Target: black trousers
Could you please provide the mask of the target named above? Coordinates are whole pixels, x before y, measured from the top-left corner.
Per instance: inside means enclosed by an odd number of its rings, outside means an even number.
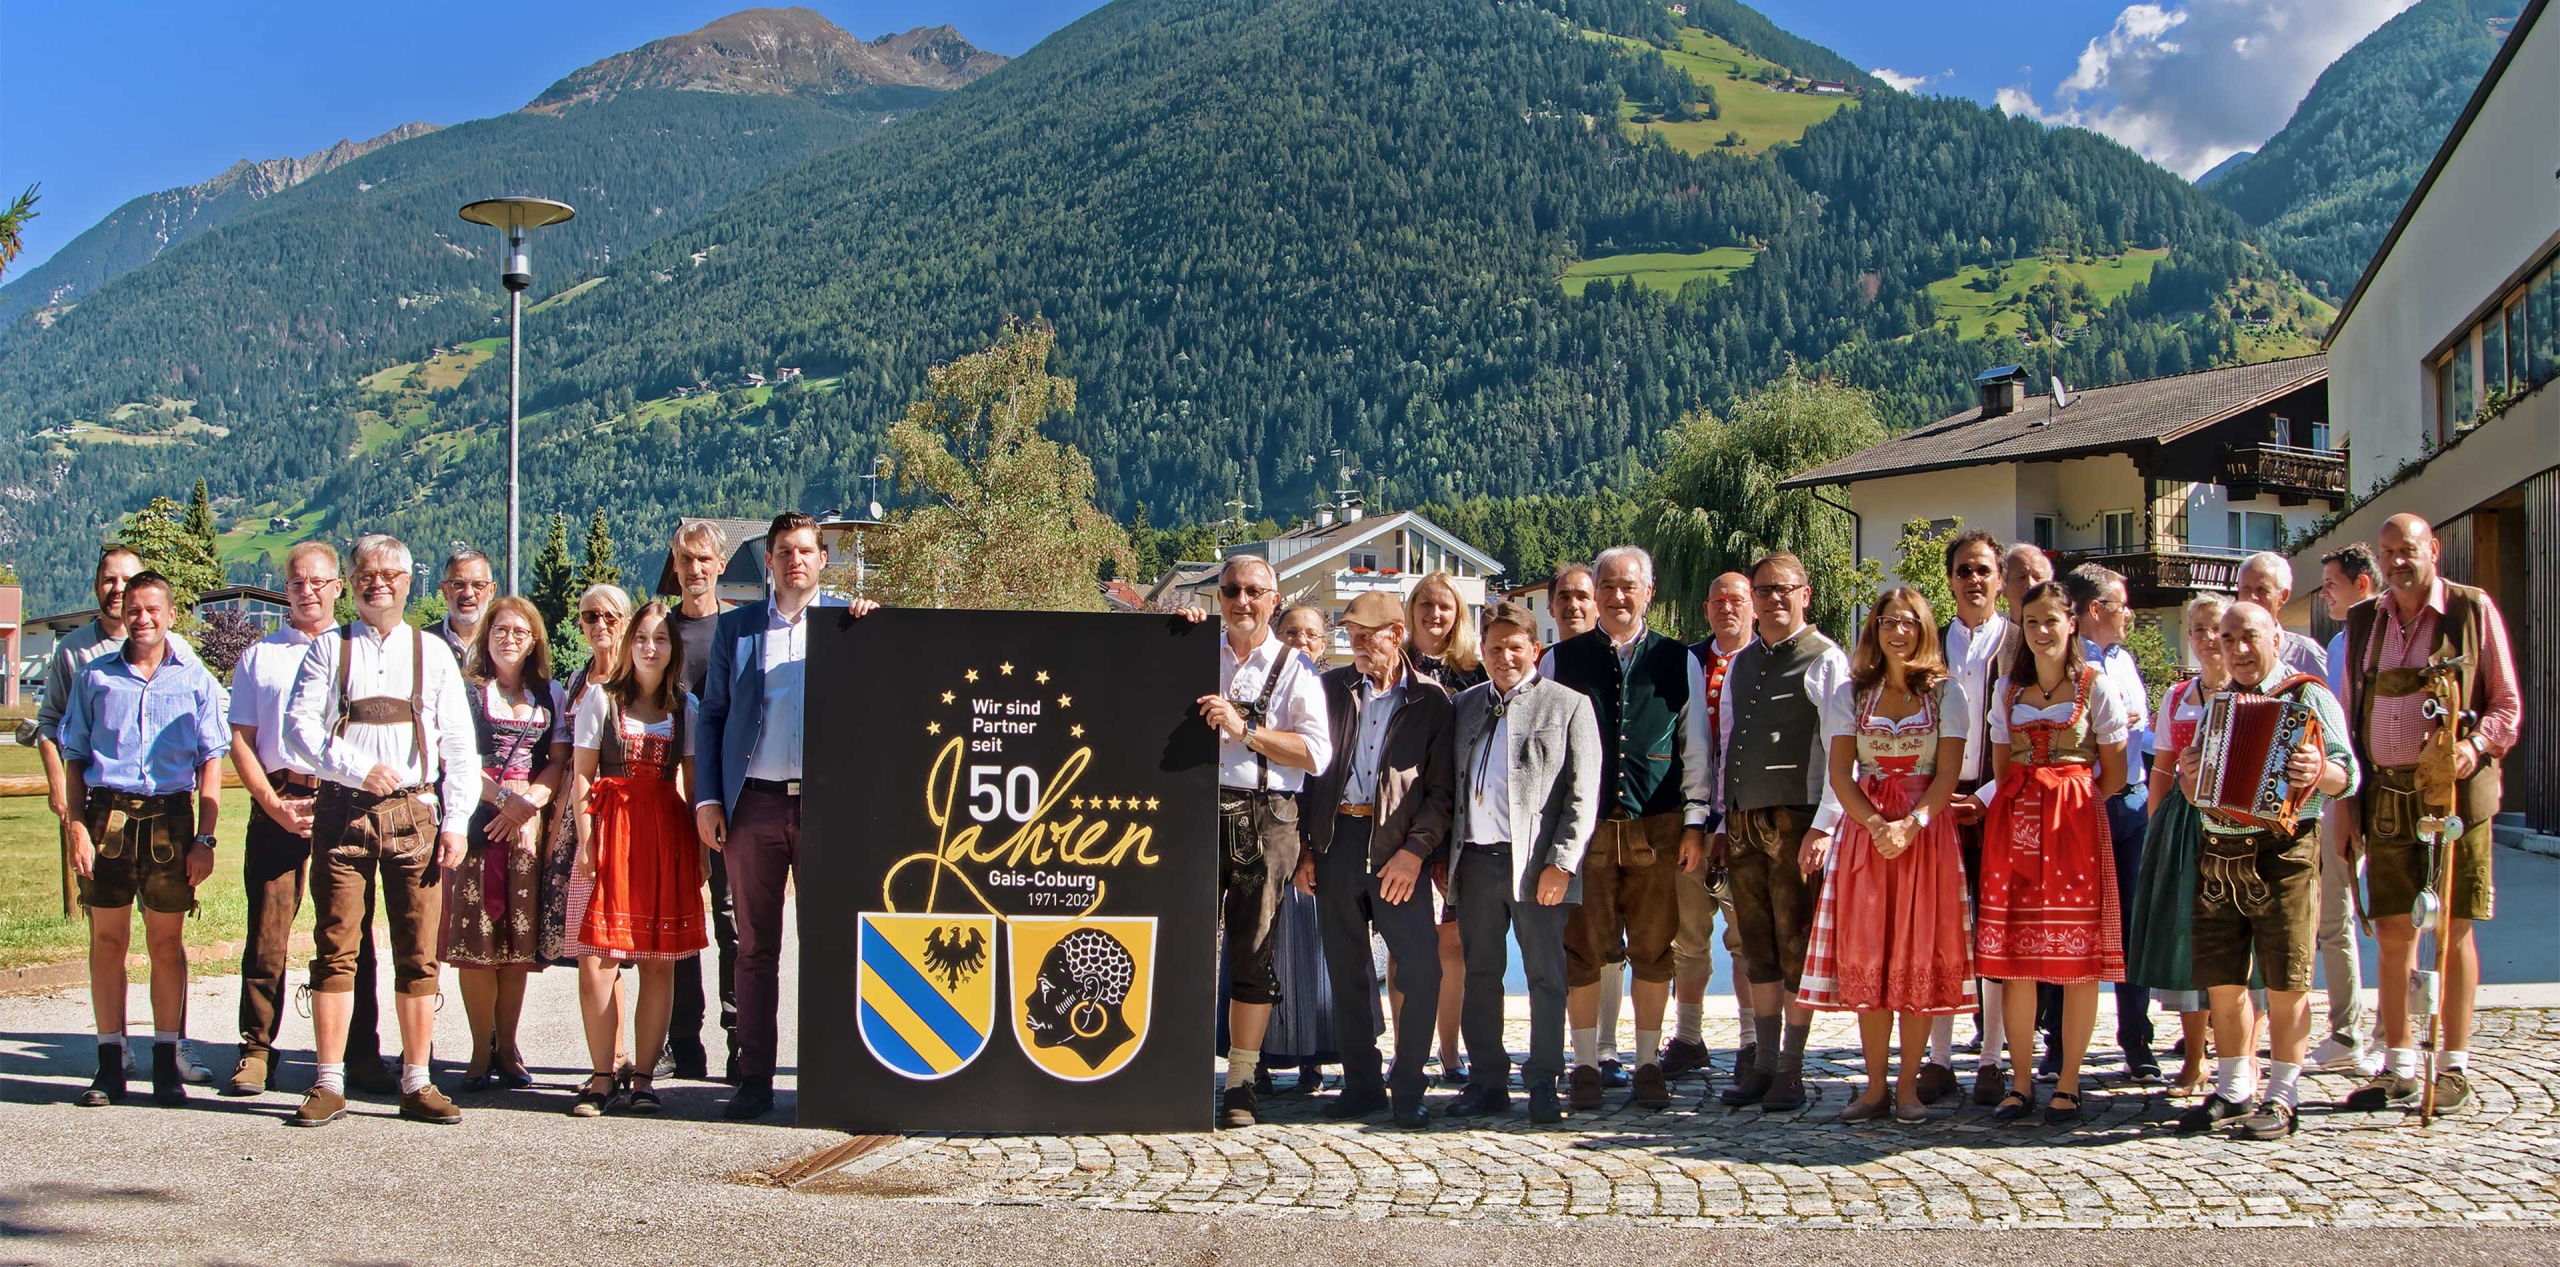
[[[1565,1015],[1567,990],[1564,935],[1572,904],[1543,905],[1515,898],[1511,846],[1461,847],[1457,855],[1458,916],[1465,966],[1461,1027],[1469,1063],[1470,1085],[1501,1092],[1507,1087],[1512,1061],[1503,1039],[1506,937],[1517,939],[1527,980],[1531,1019],[1529,1060],[1521,1067],[1524,1088],[1552,1082],[1564,1073]]]
[[[291,930],[303,901],[312,846],[308,837],[294,835],[252,804],[246,832],[243,865],[247,904],[239,1015],[241,1051],[274,1054],[274,1043],[287,997]],[[368,882],[364,895],[365,936],[359,943],[347,1051],[352,1055],[378,1053],[377,955],[371,934],[376,888]]]
[[[1345,1094],[1358,1096],[1390,1088],[1399,1100],[1418,1101],[1426,1086],[1422,1065],[1433,1041],[1441,979],[1437,935],[1426,873],[1403,903],[1387,903],[1379,894],[1379,882],[1368,866],[1372,819],[1343,816],[1337,819],[1331,845],[1316,863],[1317,900],[1337,1037],[1342,1049]],[[1396,1025],[1396,1058],[1391,1075],[1383,1079],[1368,999],[1374,997],[1368,936],[1373,925],[1397,965],[1397,983],[1405,997]]]
[[[737,939],[735,918],[725,866],[716,861],[706,869],[711,898],[710,916],[716,951],[716,980],[720,1011],[719,1021],[727,1051],[734,1053],[737,1022],[735,987]],[[702,1034],[707,1009],[703,978],[703,956],[697,953],[676,965],[669,1035],[670,1049],[679,1060],[706,1057]]]
[[[2146,787],[2138,782],[2105,802],[2119,900],[2121,928],[2129,929],[2148,821]],[[2156,1035],[2150,1015],[2151,991],[2146,987],[2118,983],[2113,986],[2117,1017],[2117,1045],[2130,1059],[2136,1052],[2149,1053]],[[2038,1024],[2045,1037],[2046,1050],[2060,1051],[2061,986],[2038,984]]]

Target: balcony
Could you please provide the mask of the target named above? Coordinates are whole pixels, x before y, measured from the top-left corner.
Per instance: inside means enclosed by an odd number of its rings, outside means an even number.
[[[2343,504],[2348,489],[2348,460],[2344,450],[2302,448],[2286,445],[2227,446],[2221,482],[2235,498],[2274,496],[2285,506],[2305,505],[2313,498],[2324,499],[2333,509]]]
[[[2165,548],[2099,549],[2057,552],[2053,557],[2057,575],[2085,563],[2096,563],[2125,576],[2130,607],[2141,609],[2179,606],[2202,592],[2229,593],[2236,591],[2238,574],[2244,554],[2173,546]]]

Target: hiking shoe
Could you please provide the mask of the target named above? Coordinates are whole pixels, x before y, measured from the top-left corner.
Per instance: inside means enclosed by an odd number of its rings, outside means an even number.
[[[1759,1101],[1759,1107],[1763,1113],[1791,1112],[1803,1108],[1807,1099],[1801,1074],[1782,1072],[1775,1076],[1766,1093]]]
[[[113,1048],[101,1047],[97,1071],[90,1086],[81,1093],[76,1102],[83,1107],[102,1107],[123,1102],[127,1089],[127,1078],[122,1045]]]
[[[1258,1093],[1251,1083],[1229,1086],[1223,1091],[1220,1108],[1220,1126],[1228,1128],[1250,1127],[1257,1124]]]
[[[2435,1086],[2436,1094],[2435,1110],[2439,1115],[2454,1113],[2468,1108],[2472,1102],[2472,1089],[2465,1072],[2456,1070],[2445,1070],[2437,1074]]]
[[[2183,1135],[2196,1134],[2211,1130],[2225,1120],[2245,1117],[2251,1113],[2248,1105],[2227,1099],[2217,1092],[2207,1095],[2202,1101],[2183,1112],[2176,1121],[2177,1132]]]
[[[1567,1108],[1577,1113],[1599,1110],[1602,1102],[1602,1076],[1596,1068],[1589,1066],[1576,1066],[1570,1076]]]
[[[347,1099],[340,1093],[315,1084],[306,1094],[294,1114],[286,1119],[287,1124],[298,1127],[318,1127],[337,1120],[347,1113]]]
[[[177,1047],[175,1043],[155,1043],[153,1054],[153,1094],[155,1102],[163,1107],[183,1107],[188,1099],[185,1080],[179,1066]]]
[[[461,1119],[460,1110],[446,1094],[430,1083],[413,1092],[402,1093],[399,1100],[398,1116],[406,1119],[440,1125],[458,1124]]]
[[[1722,1092],[1719,1101],[1729,1107],[1744,1107],[1761,1103],[1774,1084],[1773,1073],[1753,1064],[1744,1066],[1733,1079],[1733,1084]]]
[[[223,1094],[234,1096],[256,1096],[265,1093],[271,1074],[271,1054],[252,1049],[242,1052],[237,1066]]]
[[[2236,1132],[2239,1137],[2256,1141],[2274,1141],[2286,1138],[2293,1134],[2297,1125],[2297,1111],[2294,1105],[2269,1098],[2258,1104],[2256,1111],[2240,1119]]]
[[[1629,1100],[1631,1105],[1648,1110],[1668,1109],[1673,1102],[1667,1079],[1659,1063],[1648,1062],[1638,1067],[1633,1075],[1633,1087]]]
[[[1535,1124],[1552,1124],[1561,1121],[1562,1111],[1557,1092],[1552,1080],[1541,1080],[1527,1088],[1530,1121]]]
[[[1923,1104],[1933,1104],[1957,1092],[1960,1088],[1952,1068],[1929,1061],[1923,1064],[1916,1080],[1916,1095]]]
[[[1704,1044],[1676,1036],[1664,1045],[1658,1063],[1663,1077],[1667,1080],[1675,1080],[1693,1071],[1702,1069],[1707,1065],[1708,1051]]]
[[[2372,1112],[2392,1108],[2415,1108],[2421,1099],[2421,1084],[2414,1078],[2399,1076],[2385,1069],[2340,1101],[2340,1108],[2347,1111]]]
[[[2379,1053],[2367,1054],[2360,1044],[2333,1034],[2311,1053],[2305,1065],[2329,1073],[2369,1077],[2380,1071],[2382,1062]]]

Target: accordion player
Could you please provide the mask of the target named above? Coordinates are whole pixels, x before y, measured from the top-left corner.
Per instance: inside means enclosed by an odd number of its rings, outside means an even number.
[[[2201,752],[2195,808],[2206,817],[2227,826],[2292,834],[2314,788],[2289,778],[2285,769],[2292,754],[2307,743],[2317,746],[2322,740],[2322,726],[2313,707],[2284,697],[2302,682],[2319,680],[2299,674],[2261,695],[2226,691],[2210,699],[2196,736]]]

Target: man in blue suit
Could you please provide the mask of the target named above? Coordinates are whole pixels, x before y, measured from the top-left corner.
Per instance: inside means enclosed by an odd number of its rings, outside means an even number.
[[[798,856],[809,611],[822,603],[817,589],[826,556],[814,517],[792,510],[773,518],[765,538],[770,597],[721,615],[713,636],[697,714],[695,788],[698,833],[705,847],[722,854],[735,912],[737,933],[736,992],[739,1081],[723,1115],[730,1120],[751,1120],[770,1111],[777,1039],[778,967],[785,890]],[[855,599],[850,609],[857,618],[877,608],[869,599]]]

